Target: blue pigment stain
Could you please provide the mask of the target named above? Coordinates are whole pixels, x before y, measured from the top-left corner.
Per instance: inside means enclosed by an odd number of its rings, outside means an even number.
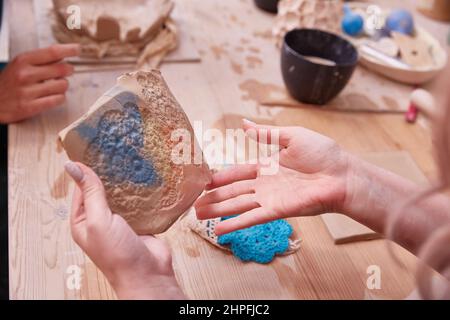
[[[144,149],[143,128],[142,118],[135,101],[134,97],[118,95],[122,99],[115,99],[123,105],[123,111],[112,111],[105,113],[95,128],[85,124],[80,125],[77,129],[79,135],[90,142],[88,152],[98,152],[98,161],[95,165],[95,170],[98,175],[106,177],[114,184],[118,184],[128,182],[144,186],[152,186],[161,184],[161,180],[156,171],[151,161],[142,157],[140,150]]]

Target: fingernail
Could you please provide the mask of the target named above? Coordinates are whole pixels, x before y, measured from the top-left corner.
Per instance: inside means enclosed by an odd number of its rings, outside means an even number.
[[[245,118],[242,119],[242,120],[245,124],[253,126],[254,125],[256,125],[256,123]]]
[[[64,166],[66,171],[76,182],[80,182],[83,179],[84,175],[83,171],[81,169],[77,164],[71,161],[67,161],[65,165]]]

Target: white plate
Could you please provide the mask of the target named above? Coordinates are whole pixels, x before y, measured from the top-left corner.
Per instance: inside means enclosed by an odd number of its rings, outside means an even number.
[[[379,60],[360,52],[360,62],[369,69],[385,76],[391,79],[404,83],[417,85],[427,82],[433,78],[445,67],[448,58],[447,53],[442,47],[437,39],[436,39],[424,29],[416,25],[415,28],[416,36],[428,44],[433,55],[434,65],[419,68],[415,67],[394,67],[386,64]],[[353,9],[360,9],[364,11],[371,4],[354,2],[348,5]],[[347,37],[350,41],[358,47],[363,42],[366,37],[359,38]],[[382,8],[383,14],[387,15],[389,10]]]

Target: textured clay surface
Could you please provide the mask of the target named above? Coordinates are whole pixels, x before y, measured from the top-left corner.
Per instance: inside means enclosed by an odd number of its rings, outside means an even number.
[[[281,46],[285,34],[290,31],[297,28],[313,28],[336,33],[340,33],[340,25],[343,12],[343,7],[342,0],[280,0],[278,6],[278,12],[275,24],[272,30],[272,34],[276,38],[278,46]]]
[[[63,145],[72,160],[82,162],[89,166],[98,174],[104,185],[107,194],[108,202],[113,212],[121,214],[139,234],[151,234],[164,232],[175,220],[189,208],[210,180],[210,173],[207,164],[176,164],[171,160],[172,151],[179,142],[171,139],[172,131],[178,129],[187,129],[191,134],[191,144],[197,144],[190,123],[182,109],[169,90],[159,71],[128,73],[118,79],[118,84],[98,100],[86,115],[60,133]],[[194,147],[190,158],[194,159]]]
[[[60,43],[81,43],[82,56],[100,58],[108,56],[139,56],[139,65],[146,63],[150,66],[156,67],[165,55],[177,47],[177,30],[174,23],[169,16],[175,4],[170,0],[142,0],[122,1],[100,0],[93,1],[89,0],[53,0],[53,14],[55,18],[52,27],[53,34]],[[81,29],[69,30],[65,24],[70,14],[67,10],[72,4],[80,7],[81,17]]]

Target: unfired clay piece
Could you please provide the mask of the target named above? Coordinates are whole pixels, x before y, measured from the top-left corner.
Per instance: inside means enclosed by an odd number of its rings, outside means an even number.
[[[278,46],[281,46],[284,36],[287,32],[296,28],[314,28],[336,33],[340,33],[340,24],[343,13],[342,0],[280,0],[278,6],[278,12],[274,26],[272,30],[272,34],[276,39]]]
[[[211,175],[207,164],[203,162],[201,153],[199,163],[194,161],[194,156],[189,163],[176,164],[172,159],[172,153],[180,143],[171,139],[173,130],[184,129],[190,131],[191,141],[183,141],[191,144],[191,151],[200,150],[188,118],[168,88],[159,71],[154,70],[149,72],[140,71],[123,75],[117,80],[117,84],[96,101],[85,115],[60,133],[62,144],[71,160],[81,162],[89,166],[98,174],[104,185],[111,210],[123,216],[135,231],[140,234],[157,234],[165,231],[188,209],[210,181]]]
[[[408,64],[414,68],[431,68],[435,66],[435,62],[432,55],[432,46],[422,39],[417,36],[413,37],[396,32],[392,32],[392,36],[393,40],[398,46],[400,51],[401,59]]]
[[[166,54],[177,47],[177,30],[174,23],[169,16],[175,4],[170,0],[136,0],[130,1],[108,0],[53,0],[54,15],[55,17],[52,29],[55,38],[62,43],[80,43],[82,48],[82,56],[100,58],[108,56],[139,56],[138,66],[141,67],[146,64],[151,68],[157,67]],[[81,29],[70,30],[65,24],[71,12],[66,9],[72,5],[79,5],[81,16]]]

